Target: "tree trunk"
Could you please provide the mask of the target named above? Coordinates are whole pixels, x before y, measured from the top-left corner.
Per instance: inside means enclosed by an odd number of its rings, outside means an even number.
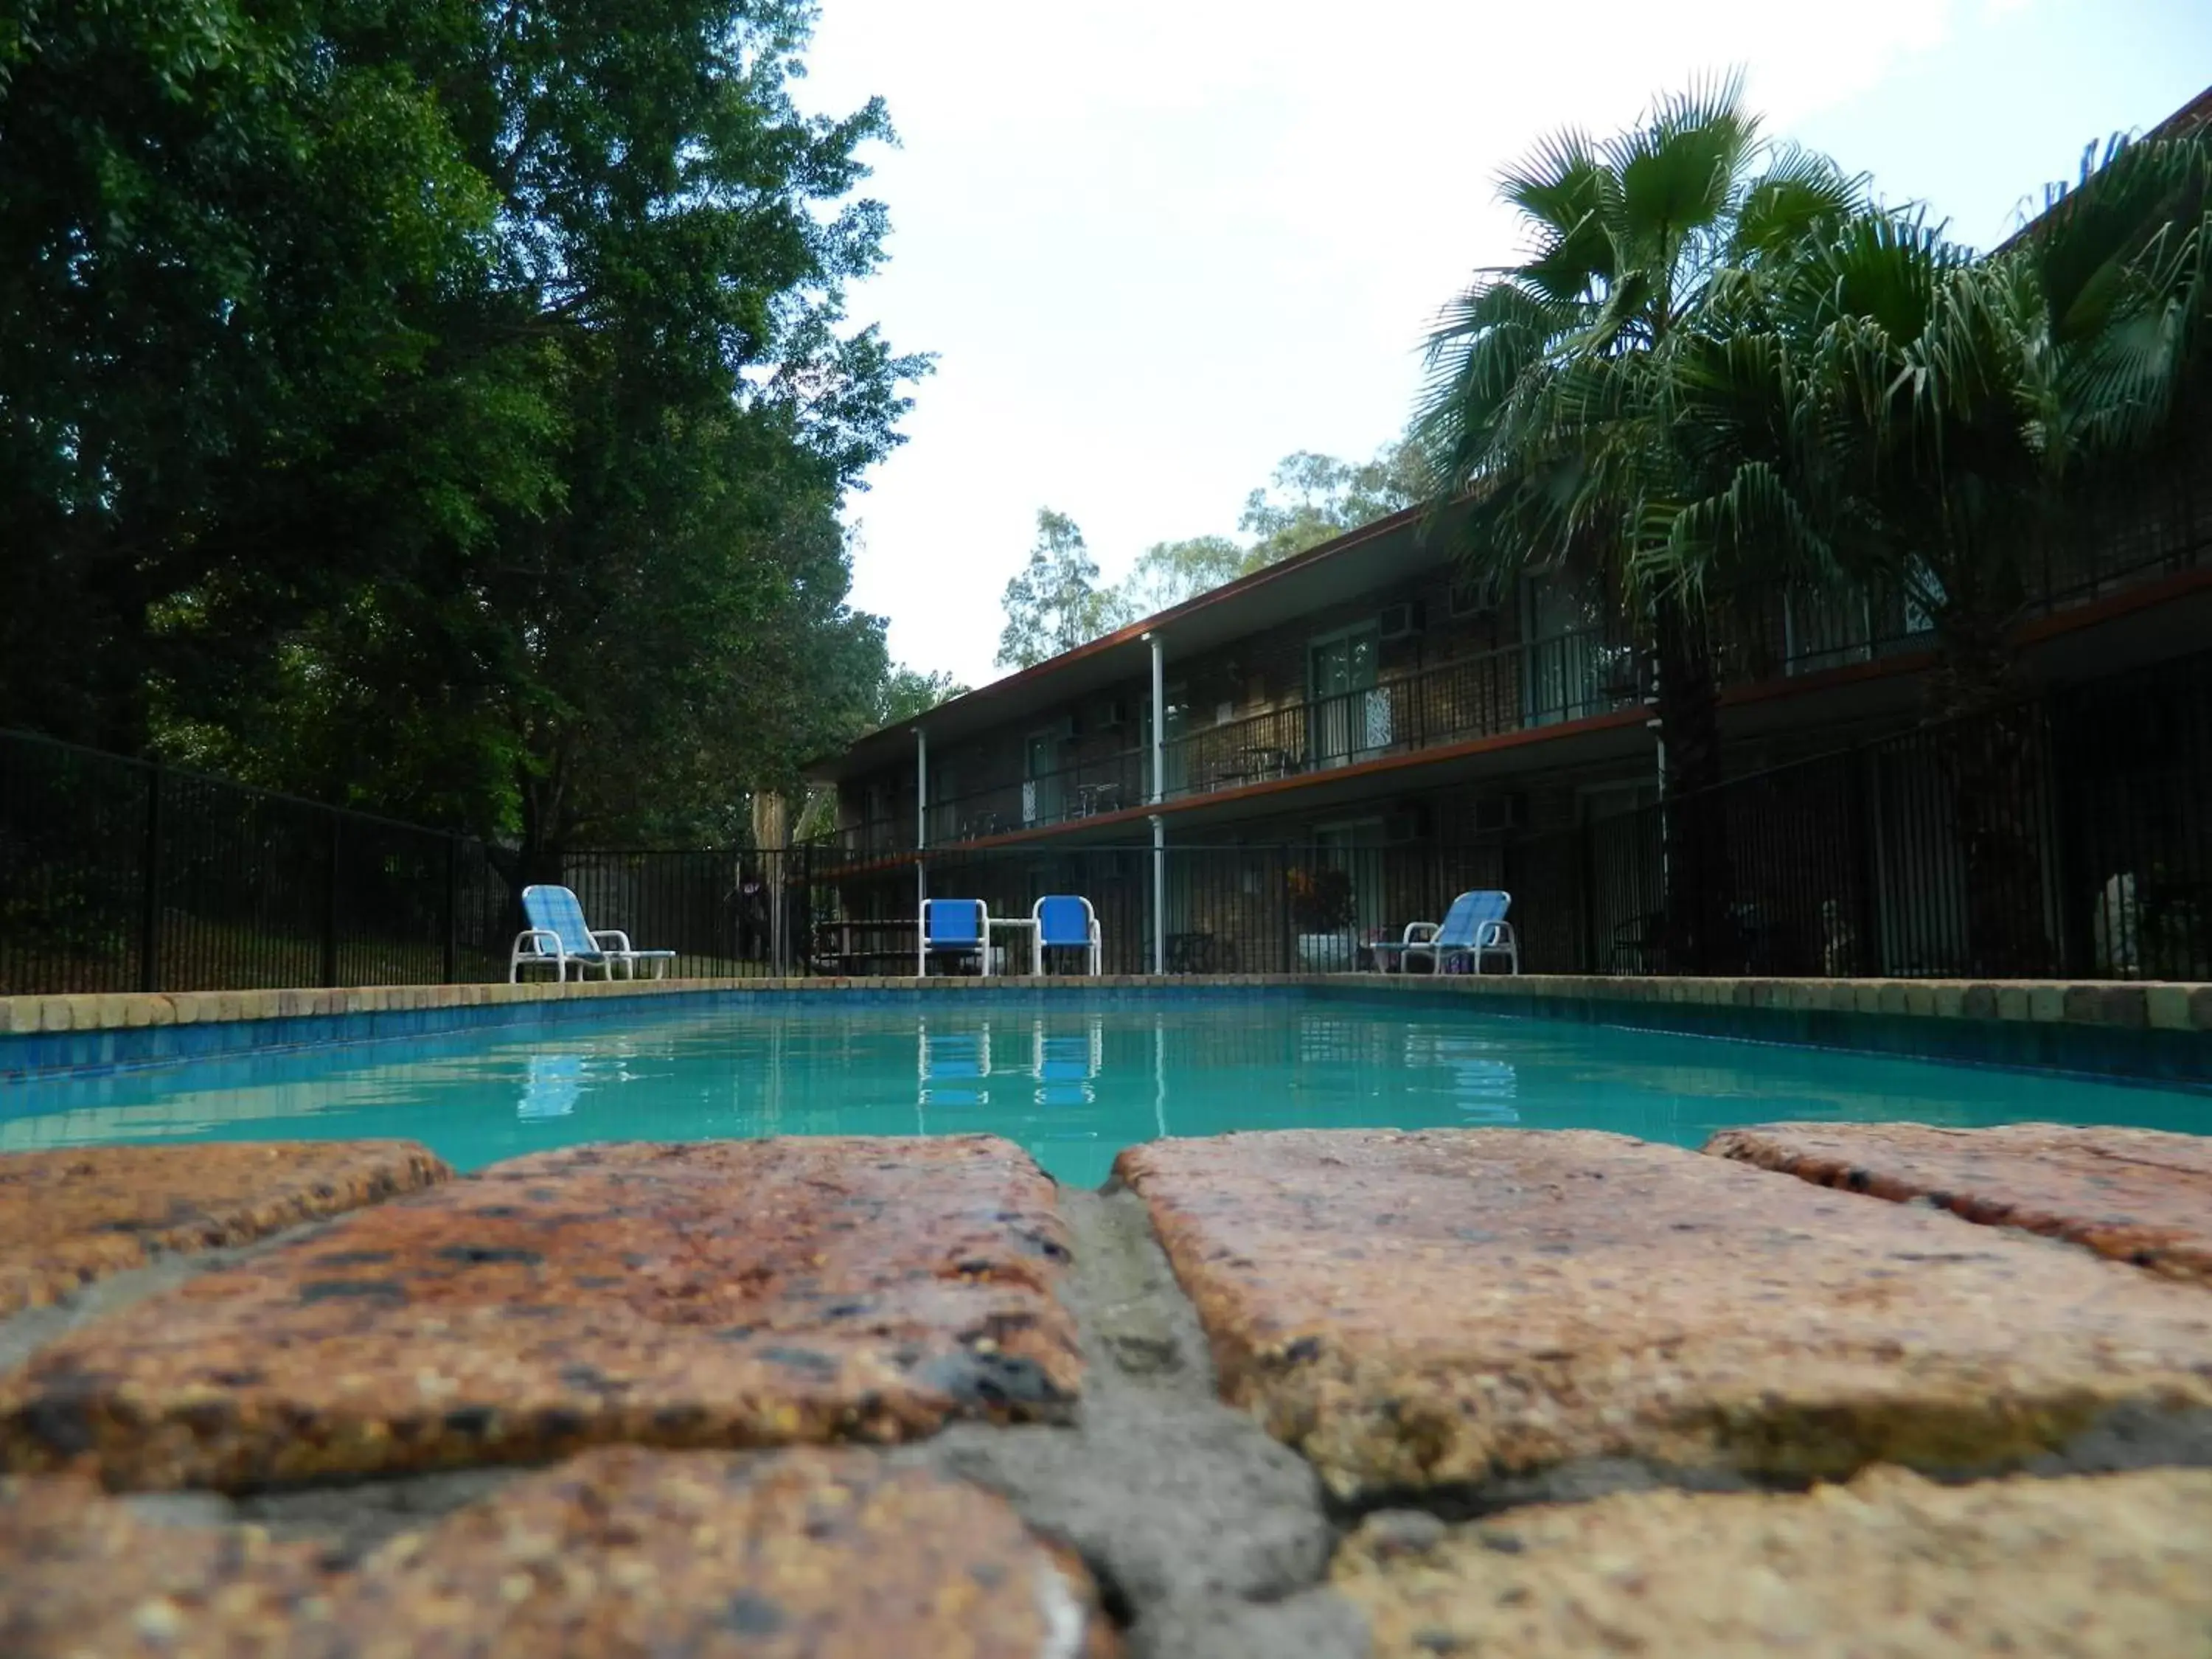
[[[2039,762],[2034,710],[2014,696],[2014,662],[2002,623],[1964,612],[1941,619],[1941,659],[1930,689],[1943,735],[1936,750],[1954,783],[1954,815],[1966,881],[1966,972],[1993,976],[2038,976],[2054,971],[2055,952],[2046,918]]]
[[[1682,974],[1741,971],[1744,966],[1734,906],[1732,868],[1724,805],[1717,788],[1723,778],[1717,692],[1705,617],[1672,596],[1661,599],[1654,619],[1658,678],[1656,710],[1664,750],[1665,957],[1668,970]]]

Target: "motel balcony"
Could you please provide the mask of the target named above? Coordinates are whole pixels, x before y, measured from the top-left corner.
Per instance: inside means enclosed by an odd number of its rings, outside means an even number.
[[[1297,701],[1194,728],[1187,712],[1170,703],[1160,754],[1163,800],[1170,802],[1294,781],[1388,757],[1413,754],[1514,732],[1566,724],[1638,705],[1648,693],[1648,673],[1634,649],[1591,630],[1471,654],[1437,666],[1379,677],[1375,685]],[[1133,721],[1128,741],[1051,766],[1008,767],[1020,775],[933,793],[927,821],[927,842],[934,848],[979,843],[1102,820],[1141,817],[1152,799],[1152,754],[1141,721]],[[911,773],[888,811],[889,787],[874,790],[876,810],[845,823],[815,845],[863,860],[911,852],[916,838]]]

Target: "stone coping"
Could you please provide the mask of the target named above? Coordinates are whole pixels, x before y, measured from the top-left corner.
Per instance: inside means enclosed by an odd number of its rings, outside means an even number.
[[[2064,1450],[2122,1418],[2143,1437],[2187,1438],[2212,1421],[2212,1305],[2203,1291],[2076,1249],[1921,1208],[1814,1186],[1718,1158],[1592,1130],[1282,1130],[1151,1142],[1121,1152],[1115,1171],[1145,1201],[1174,1271],[1208,1333],[1224,1395],[1310,1459],[1338,1498],[1358,1505],[1441,1488],[1495,1502],[1500,1484],[1629,1465],[1693,1480],[1842,1479],[1877,1461],[1947,1474],[2017,1467]]]
[[[55,1303],[95,1279],[141,1266],[168,1252],[241,1245],[277,1231],[447,1181],[453,1171],[416,1142],[399,1140],[196,1143],[184,1146],[131,1145],[27,1152],[0,1158],[0,1316]]]
[[[805,1137],[665,1145],[626,1141],[533,1154],[352,1212],[69,1333],[0,1380],[0,1467],[95,1474],[114,1488],[245,1490],[288,1482],[544,1461],[590,1443],[757,1446],[838,1439],[886,1443],[929,1434],[951,1419],[1054,1421],[1079,1398],[1082,1370],[1073,1324],[1054,1294],[1072,1254],[1051,1182],[1018,1146],[980,1135],[921,1139]]]
[[[806,980],[666,979],[638,981],[408,985],[350,988],[0,996],[0,1036],[125,1029],[659,996],[735,989],[759,984],[784,988],[822,983]]]
[[[540,1152],[237,1245],[226,1229],[0,1322],[0,1652],[11,1659],[158,1653],[168,1659],[635,1659],[645,1652],[751,1659],[1152,1659],[1298,1655],[1303,1659],[1594,1659],[1625,1652],[1747,1659],[1785,1649],[1798,1658],[2212,1656],[2212,1308],[2205,1291],[2066,1243],[1614,1134],[1477,1129],[1282,1133],[1155,1142],[1122,1159],[1134,1188],[1091,1194],[1054,1187],[1018,1146],[986,1137],[805,1137]],[[207,1197],[207,1146],[85,1148],[82,1215],[138,1222]],[[1982,1190],[2015,1189],[2046,1159],[2018,1134],[1978,1131]],[[2041,1195],[2054,1216],[2134,1202],[2079,1168]],[[2151,1148],[2138,1131],[2091,1130],[2082,1144],[2125,1164]],[[44,1152],[0,1156],[0,1171],[52,1172]]]
[[[2001,1655],[2064,1655],[2081,1659],[2212,1652],[2212,1471],[2179,1470],[1945,1486],[1887,1468],[1810,1492],[1709,1494],[1644,1491],[1514,1510],[1472,1525],[1443,1528],[1425,1515],[1372,1516],[1338,1553],[1332,1579],[1370,1618],[1372,1659],[1565,1659],[1633,1653],[1728,1659],[1787,1653],[1793,1659],[1993,1659]]]
[[[149,1519],[87,1481],[0,1480],[0,1555],[14,1571],[0,1584],[0,1636],[11,1659],[161,1654],[173,1659],[453,1659],[459,1655],[610,1659],[649,1654],[779,1659],[872,1659],[877,1655],[931,1654],[975,1659],[1104,1659],[1119,1650],[1090,1577],[1073,1552],[1030,1531],[1004,1500],[978,1487],[862,1449],[658,1453],[625,1446],[597,1449],[518,1480],[358,1559],[310,1539],[275,1539],[256,1526]]]
[[[2179,981],[1985,981],[1569,975],[1155,975],[938,977],[843,976],[716,978],[140,993],[0,996],[0,1036],[52,1033],[688,995],[860,992],[939,995],[1012,990],[1077,994],[1098,989],[1296,988],[1506,999],[1519,1002],[1729,1008],[2172,1031],[2212,1031],[2212,984]]]

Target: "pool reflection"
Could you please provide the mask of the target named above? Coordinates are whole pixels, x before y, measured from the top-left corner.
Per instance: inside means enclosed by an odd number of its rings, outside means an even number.
[[[1103,1182],[1120,1148],[1150,1139],[1275,1128],[1510,1127],[1596,1128],[1696,1146],[1717,1127],[1783,1118],[1973,1124],[2030,1119],[2203,1131],[2212,1124],[2207,1095],[1865,1055],[1445,1011],[1175,994],[1091,1009],[963,998],[953,1006],[775,1006],[765,999],[741,1009],[228,1059],[149,1072],[0,1085],[0,1151],[100,1141],[386,1136],[417,1138],[465,1170],[520,1154],[602,1139],[678,1140],[780,1134],[985,1133],[1012,1139],[1072,1186]]]
[[[572,1115],[583,1086],[585,1066],[584,1056],[574,1054],[532,1054],[526,1056],[522,1089],[516,1109],[519,1119],[542,1120]]]
[[[1106,1040],[1103,1019],[1094,1016],[1074,1024],[1038,1018],[1024,1022],[985,1021],[972,1028],[922,1018],[918,1023],[918,1107],[981,1107],[997,1103],[1063,1107],[1092,1106],[1098,1101],[1095,1083],[1104,1068]]]

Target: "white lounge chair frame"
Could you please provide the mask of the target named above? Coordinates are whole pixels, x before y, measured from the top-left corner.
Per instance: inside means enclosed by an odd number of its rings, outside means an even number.
[[[991,923],[987,903],[981,900],[923,899],[918,920],[917,977],[927,978],[931,955],[973,952],[978,956],[981,976],[988,977],[991,971]],[[977,925],[977,939],[972,945],[965,941],[939,945],[933,943],[930,928],[932,905],[953,903],[975,905]]]
[[[1395,948],[1385,947],[1397,960],[1396,972],[1408,972],[1407,964],[1417,953],[1429,957],[1431,973],[1441,973],[1444,960],[1464,954],[1471,958],[1473,973],[1480,975],[1485,956],[1505,956],[1511,975],[1521,972],[1517,936],[1505,914],[1475,922],[1472,939],[1444,942],[1440,936],[1452,918],[1449,910],[1443,922],[1410,922]],[[1494,893],[1503,901],[1503,912],[1510,913],[1512,895],[1504,890],[1473,890],[1455,898],[1451,909],[1482,893]]]
[[[518,982],[523,967],[554,965],[558,981],[565,982],[569,964],[575,964],[580,981],[595,967],[610,981],[618,963],[627,977],[635,978],[641,961],[654,963],[656,978],[664,978],[677,952],[666,950],[640,951],[633,948],[627,933],[617,929],[592,930],[585,924],[580,905],[573,890],[559,884],[541,884],[526,887],[521,896],[527,917],[535,896],[542,895],[550,918],[558,923],[573,920],[576,932],[593,946],[590,951],[577,950],[575,939],[564,939],[561,927],[527,927],[517,933],[511,951],[509,983]],[[564,900],[568,916],[560,915]]]
[[[1034,972],[1039,976],[1045,975],[1047,947],[1043,933],[1043,910],[1046,903],[1054,899],[1071,900],[1082,905],[1087,922],[1086,970],[1090,976],[1103,976],[1103,938],[1095,908],[1085,896],[1076,895],[1048,895],[1039,898],[1031,908]],[[1062,941],[1051,946],[1055,949],[1079,948]]]

